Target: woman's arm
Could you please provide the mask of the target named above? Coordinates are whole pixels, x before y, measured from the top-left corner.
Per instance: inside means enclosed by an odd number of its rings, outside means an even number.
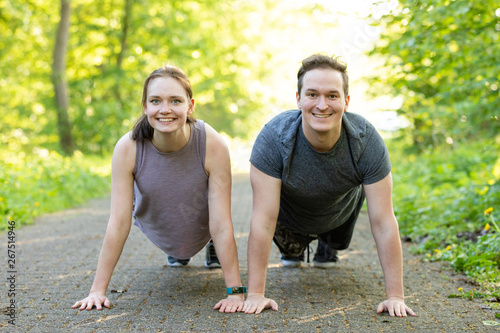
[[[208,193],[209,213],[209,223],[210,233],[213,239],[219,261],[223,270],[226,287],[231,287],[242,286],[239,271],[239,265],[231,215],[231,185],[232,187],[230,156],[228,148],[222,137],[212,128],[206,123],[207,145],[205,163],[205,169],[209,177],[209,189]],[[231,295],[217,303],[214,308],[222,312],[230,312],[241,311],[243,306],[244,294],[238,294],[236,295]]]
[[[106,307],[110,306],[109,300],[105,295],[109,283],[115,266],[118,261],[129,233],[131,226],[133,198],[133,171],[135,164],[135,153],[136,149],[135,142],[131,139],[129,134],[125,134],[118,142],[115,147],[112,160],[111,210],[110,208],[110,215],[105,236],[99,257],[95,278],[88,297],[75,303],[72,308],[86,309],[90,310],[95,306],[98,310],[102,310],[102,304]]]

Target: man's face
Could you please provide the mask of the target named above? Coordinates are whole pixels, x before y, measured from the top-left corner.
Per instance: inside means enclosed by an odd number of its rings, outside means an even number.
[[[340,72],[332,69],[318,68],[305,73],[303,79],[303,83],[300,95],[297,92],[297,105],[302,111],[304,133],[307,137],[311,134],[315,136],[318,134],[337,133],[340,135],[341,122],[343,113],[347,110],[350,98],[349,96],[344,97],[343,80]]]

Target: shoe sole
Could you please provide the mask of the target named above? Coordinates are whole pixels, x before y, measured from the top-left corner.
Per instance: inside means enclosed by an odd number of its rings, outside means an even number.
[[[336,266],[338,264],[335,262],[318,262],[314,261],[313,264],[314,267],[321,268],[331,268]]]
[[[186,263],[186,265],[179,263],[174,263],[172,264],[168,263],[168,266],[173,267],[184,267],[188,265]]]
[[[186,267],[191,261],[191,259],[189,259],[189,261],[185,264],[184,264],[180,262],[176,262],[178,261],[171,263],[169,262],[167,258],[167,265],[173,267]]]
[[[295,268],[300,267],[302,266],[302,262],[298,261],[296,261],[282,260],[284,259],[280,260],[283,267],[291,268]]]
[[[205,263],[205,267],[208,268],[212,269],[213,268],[221,268],[221,267],[220,263],[209,263],[211,264]]]

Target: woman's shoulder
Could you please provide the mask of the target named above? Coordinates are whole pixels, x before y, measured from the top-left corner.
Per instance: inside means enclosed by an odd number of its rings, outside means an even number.
[[[113,154],[113,160],[124,164],[124,166],[130,166],[134,167],[135,163],[136,147],[137,141],[132,138],[132,133],[128,132],[119,139],[115,146]]]
[[[137,141],[132,138],[132,132],[128,132],[120,138],[117,142],[115,146],[115,151],[119,150],[120,151],[126,151],[130,152],[130,150],[134,150],[135,152]]]
[[[229,151],[228,146],[224,137],[213,128],[209,124],[205,123],[206,137],[206,152],[205,167],[208,174],[212,174],[216,170],[224,170],[230,168],[229,155]]]
[[[214,148],[227,147],[226,141],[225,140],[223,136],[219,133],[211,126],[207,123],[205,122],[204,124],[206,135],[207,148],[213,147]]]

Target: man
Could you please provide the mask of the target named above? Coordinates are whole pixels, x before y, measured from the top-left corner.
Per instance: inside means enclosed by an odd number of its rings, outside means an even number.
[[[318,247],[313,261],[315,266],[326,268],[334,265],[337,260],[337,250],[343,250],[349,246],[356,221],[366,196],[371,227],[385,279],[387,299],[378,306],[377,313],[386,311],[392,316],[416,315],[404,302],[402,267],[402,251],[397,221],[393,213],[391,167],[386,146],[374,127],[359,115],[347,113],[350,97],[348,93],[348,77],[345,66],[335,58],[317,54],[304,59],[298,73],[298,89],[296,95],[298,110],[283,112],[268,123],[259,134],[252,151],[250,176],[253,193],[253,209],[248,246],[248,260],[249,288],[243,311],[247,313],[259,313],[266,308],[278,309],[276,301],[265,297],[266,272],[273,238],[281,253],[281,261],[284,266],[299,267],[312,240],[318,239]]]

